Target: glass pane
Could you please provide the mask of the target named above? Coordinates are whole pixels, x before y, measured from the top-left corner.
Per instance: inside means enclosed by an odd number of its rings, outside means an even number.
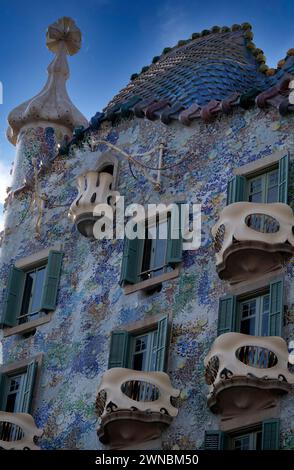
[[[278,202],[278,186],[273,186],[275,187],[269,188],[267,196],[267,202],[269,203],[273,203]]]
[[[16,410],[16,403],[17,393],[12,393],[7,396],[6,411],[9,412],[15,412]]]
[[[155,268],[162,267],[162,269],[154,271],[154,276],[157,276],[162,274],[165,271],[164,264],[165,266],[166,256],[167,240],[163,240],[157,239],[156,242],[155,251],[153,260],[153,264],[152,268]]]
[[[256,178],[249,181],[249,191],[252,195],[252,193],[257,193],[262,191],[262,177],[258,177],[260,178]]]
[[[135,347],[135,352],[139,352],[147,349],[147,342],[148,338],[147,335],[145,336],[143,336],[136,338]]]
[[[145,370],[146,358],[146,353],[138,353],[140,354],[135,354],[133,357],[133,369],[142,371]]]
[[[30,311],[32,312],[36,312],[40,309],[41,303],[42,292],[44,281],[46,268],[44,267],[43,267],[36,272],[36,276],[34,285],[33,289],[31,305]]]
[[[25,315],[25,314],[29,313],[30,300],[31,298],[33,284],[35,276],[35,272],[30,272],[32,273],[27,273],[26,278],[24,292],[22,307],[21,311],[21,315]]]
[[[269,307],[270,298],[269,294],[268,294],[263,297],[262,308],[262,318],[261,335],[263,336],[267,336],[268,334],[268,329],[269,313],[270,305]]]
[[[268,174],[268,186],[270,187],[279,185],[278,184],[278,170],[274,170]]]
[[[245,435],[247,436],[241,436],[237,438],[235,438],[234,443],[234,449],[237,450],[249,450],[249,435]]]
[[[253,335],[255,334],[256,320],[256,299],[252,299],[252,300],[245,302],[244,301],[241,305],[241,317],[240,332],[244,334],[248,334]]]
[[[242,320],[241,323],[240,332],[244,334],[253,335],[255,335],[255,317],[244,320]]]
[[[258,192],[260,193],[257,193],[249,195],[249,202],[262,203],[263,201],[262,192]]]
[[[262,432],[260,431],[259,430],[256,434],[256,445],[255,449],[252,450],[262,450]]]

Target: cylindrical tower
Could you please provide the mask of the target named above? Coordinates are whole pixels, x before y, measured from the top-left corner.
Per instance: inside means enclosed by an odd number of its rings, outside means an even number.
[[[87,120],[73,104],[68,95],[66,88],[66,82],[69,77],[69,69],[66,55],[73,55],[79,51],[81,43],[81,33],[71,18],[64,17],[48,27],[46,38],[47,47],[54,53],[55,57],[48,67],[48,79],[40,93],[13,109],[8,117],[9,126],[7,132],[7,136],[10,142],[16,146],[16,156],[13,173],[12,188],[7,209],[5,221],[5,229],[10,233],[16,223],[13,196],[20,189],[24,191],[34,185],[34,172],[41,167],[49,168],[58,152],[58,148],[64,140],[71,137],[74,128],[80,126],[87,126]]]

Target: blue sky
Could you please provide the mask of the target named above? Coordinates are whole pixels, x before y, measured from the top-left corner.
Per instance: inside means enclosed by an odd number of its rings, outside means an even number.
[[[142,66],[150,64],[153,56],[159,55],[164,47],[174,45],[180,39],[188,38],[191,34],[216,25],[226,26],[247,21],[252,24],[255,44],[264,50],[268,65],[273,66],[283,57],[288,49],[294,46],[294,0],[225,1],[219,0],[85,0],[62,0],[38,1],[0,0],[1,11],[0,22],[1,28],[0,55],[1,60],[0,79],[3,85],[4,100],[0,108],[0,213],[5,194],[5,189],[9,182],[9,169],[14,157],[14,147],[6,141],[7,115],[12,108],[39,92],[46,81],[46,68],[53,56],[45,47],[45,33],[47,26],[61,16],[71,16],[82,30],[83,44],[80,52],[69,59],[71,72],[71,76],[68,82],[68,90],[73,102],[88,118],[103,108],[116,92],[126,85],[131,74],[140,70]]]

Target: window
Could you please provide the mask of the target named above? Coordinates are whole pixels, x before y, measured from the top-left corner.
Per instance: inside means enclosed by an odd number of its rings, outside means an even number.
[[[270,310],[270,297],[269,293],[265,293],[267,294],[257,296],[238,302],[239,314],[239,321],[238,330],[242,333],[250,335],[261,336],[268,336],[268,322]]]
[[[288,194],[289,156],[285,155],[278,162],[276,166],[273,166],[257,174],[248,176],[236,175],[229,181],[227,191],[227,205],[237,202],[245,201],[257,203],[268,203],[281,202],[287,204]]]
[[[48,258],[46,263],[38,264],[28,269],[12,266],[10,271],[6,293],[6,297],[0,325],[11,327],[18,325],[27,323],[39,317],[43,314],[54,310],[56,306],[57,292],[61,268],[62,257],[62,253],[57,251],[50,251]]]
[[[29,271],[25,273],[25,280],[23,298],[20,313],[18,320],[20,324],[28,321],[40,315],[41,311],[42,292],[45,279],[46,265],[44,265]]]
[[[128,284],[136,284],[154,279],[154,284],[161,282],[161,277],[174,270],[175,266],[181,262],[182,258],[182,236],[180,222],[175,223],[171,214],[164,221],[160,221],[158,216],[152,223],[148,220],[144,221],[145,225],[145,239],[136,238],[132,240],[125,238],[124,245],[124,249],[121,272],[120,284],[124,286]],[[181,220],[181,214],[179,209],[179,220]]]
[[[244,334],[262,336],[281,336],[284,304],[283,301],[283,279],[277,279],[269,284],[270,285],[261,291],[237,297],[235,296],[227,296],[220,299],[219,304],[218,327],[218,335],[228,332],[236,331]]]
[[[162,317],[153,327],[146,331],[140,333],[136,333],[120,330],[112,332],[108,368],[121,367],[130,368],[134,370],[149,371],[163,371],[165,368],[168,333],[168,317]]]
[[[150,331],[142,335],[134,336],[131,339],[130,368],[135,370],[148,371],[152,371],[156,370],[157,341],[157,330],[153,330],[155,331]]]
[[[31,409],[31,405],[38,363],[37,361],[33,361],[19,371],[13,371],[9,373],[4,373],[0,374],[0,410],[3,411],[15,413],[21,412],[26,413],[30,413]]]
[[[247,184],[247,194],[249,202],[262,203],[273,203],[279,201],[279,173],[278,169],[275,169],[249,179],[248,177]]]
[[[164,233],[168,234],[170,219],[169,217],[166,222],[160,223],[158,219],[154,225],[145,231],[145,240],[143,240],[143,249],[141,269],[139,271],[139,276],[140,280],[143,280],[158,276],[162,274],[167,271],[168,267],[167,260],[167,239],[160,238],[160,233]]]
[[[261,449],[262,441],[262,433],[261,429],[259,430],[254,432],[250,432],[245,434],[241,434],[231,438],[231,449],[234,450],[263,450]]]
[[[206,431],[205,434],[204,448],[207,450],[235,450],[239,451],[244,450],[278,450],[280,446],[280,439],[279,420],[275,419],[270,419],[262,422],[260,425],[249,428],[250,429],[231,432],[213,431]]]

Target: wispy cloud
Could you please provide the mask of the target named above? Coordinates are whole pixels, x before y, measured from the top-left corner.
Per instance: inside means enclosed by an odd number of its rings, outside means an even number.
[[[172,46],[176,44],[180,39],[185,39],[190,25],[190,20],[187,16],[185,9],[179,4],[174,4],[168,1],[161,5],[157,12],[157,16],[160,24],[159,29],[159,33],[163,42],[164,46]]]

